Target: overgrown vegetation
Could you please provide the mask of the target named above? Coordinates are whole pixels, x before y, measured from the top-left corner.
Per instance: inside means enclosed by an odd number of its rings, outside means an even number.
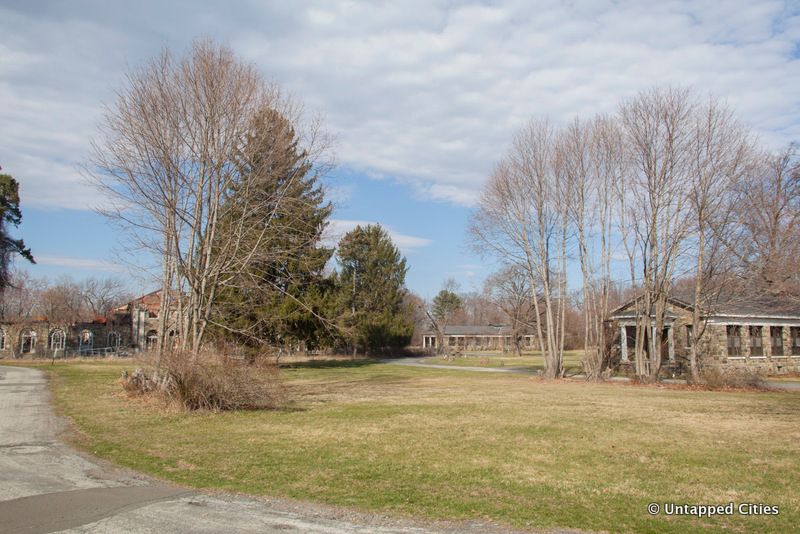
[[[161,362],[161,372],[155,376],[150,365],[147,370],[140,367],[131,373],[123,371],[121,380],[124,389],[131,394],[159,396],[188,410],[205,410],[274,409],[286,406],[286,393],[279,380],[277,365],[262,357],[251,361],[232,357],[219,351],[202,351],[196,355],[186,352],[170,352],[165,354]]]
[[[699,379],[695,382],[712,389],[750,389],[761,390],[769,388],[763,375],[756,370],[747,368],[740,368],[702,367],[699,373]]]

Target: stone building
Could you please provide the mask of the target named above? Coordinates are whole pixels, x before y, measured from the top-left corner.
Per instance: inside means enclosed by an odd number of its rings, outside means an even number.
[[[135,351],[150,350],[156,344],[160,302],[160,290],[140,297],[114,310],[105,317],[97,317],[90,321],[76,322],[67,324],[49,320],[47,317],[37,317],[27,320],[0,323],[0,358],[12,358],[31,357],[46,358],[70,356],[124,355]]]
[[[484,351],[502,350],[507,352],[514,349],[512,328],[507,325],[481,325],[477,326],[463,325],[447,325],[444,330],[443,343],[455,350]],[[436,349],[437,335],[435,331],[431,330],[422,333],[423,349]],[[534,347],[535,341],[535,336],[526,333],[520,336],[520,341],[522,349],[530,349]]]
[[[659,337],[653,330],[649,340],[661,340],[663,359],[666,366],[682,367],[688,364],[688,358],[692,343],[698,342],[698,364],[726,368],[745,367],[772,374],[777,374],[800,371],[800,307],[794,308],[778,299],[763,296],[758,298],[718,305],[711,311],[701,311],[701,335],[696,337],[692,327],[693,306],[688,302],[675,298],[669,298],[664,328]],[[636,334],[635,317],[635,301],[631,300],[610,313],[610,323],[615,332],[614,345],[615,359],[623,366],[630,365],[634,350]],[[651,329],[655,329],[654,320],[651,320]]]

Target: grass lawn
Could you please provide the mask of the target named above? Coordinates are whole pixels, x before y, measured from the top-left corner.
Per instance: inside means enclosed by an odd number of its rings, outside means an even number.
[[[542,370],[544,366],[543,358],[540,352],[526,352],[521,356],[499,352],[471,352],[467,351],[461,356],[454,356],[450,361],[440,356],[425,358],[426,363],[460,366],[489,367],[512,367],[525,368],[533,370]],[[583,351],[577,350],[575,351],[565,351],[564,365],[569,375],[582,371],[581,360],[583,356]]]
[[[439,519],[486,519],[517,527],[564,527],[610,531],[685,532],[689,531],[794,532],[800,522],[800,394],[707,392],[664,388],[544,381],[524,375],[499,375],[354,362],[300,364],[283,372],[296,409],[282,412],[182,413],[125,397],[116,381],[122,369],[133,364],[101,362],[58,363],[48,368],[57,405],[80,430],[79,446],[119,464],[186,485],[316,501],[393,514]],[[649,516],[647,503],[725,504],[729,502],[779,505],[779,516],[697,518]]]

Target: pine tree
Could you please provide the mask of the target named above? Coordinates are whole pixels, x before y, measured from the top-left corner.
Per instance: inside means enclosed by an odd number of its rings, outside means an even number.
[[[232,231],[242,232],[245,239],[261,239],[259,249],[246,270],[229,284],[217,306],[217,314],[229,328],[223,337],[254,346],[296,346],[301,343],[310,348],[326,343],[329,337],[323,320],[326,295],[331,292],[330,283],[323,279],[323,269],[333,253],[332,249],[321,246],[321,238],[332,210],[306,152],[300,149],[296,133],[290,122],[276,110],[266,109],[259,114],[244,147],[241,160],[243,181],[237,187],[250,189],[248,195],[238,195],[235,189],[228,199],[235,206],[228,210],[229,216],[224,223]],[[242,198],[259,206],[258,211],[234,204]],[[258,191],[257,201],[253,202],[252,190]]]
[[[9,269],[12,256],[16,253],[30,262],[35,263],[30,249],[26,247],[22,239],[13,239],[8,232],[8,223],[16,227],[21,223],[22,216],[19,204],[19,184],[12,176],[5,174],[0,174],[0,292],[9,285],[10,274]]]
[[[340,269],[337,276],[340,298],[340,322],[347,333],[345,341],[352,349],[373,352],[406,346],[413,332],[413,317],[404,301],[406,293],[405,278],[407,271],[406,260],[395,246],[386,231],[378,225],[369,225],[363,228],[359,226],[344,236],[340,242],[337,254]]]

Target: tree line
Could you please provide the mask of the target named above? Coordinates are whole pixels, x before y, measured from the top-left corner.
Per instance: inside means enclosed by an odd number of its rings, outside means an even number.
[[[635,290],[636,336],[634,355],[635,375],[642,381],[656,380],[662,364],[661,344],[651,340],[651,316],[657,333],[664,329],[668,297],[679,279],[692,286],[690,301],[695,307],[693,330],[698,338],[703,332],[701,310],[710,310],[721,301],[754,290],[789,300],[800,298],[797,251],[800,210],[800,180],[793,146],[776,155],[764,149],[724,102],[687,89],[670,87],[649,89],[621,102],[616,113],[576,119],[560,128],[545,118],[532,118],[517,132],[505,156],[496,165],[485,187],[469,228],[475,249],[501,259],[506,265],[523,273],[533,290],[531,300],[536,318],[535,331],[544,355],[546,377],[562,376],[569,291],[567,274],[574,261],[580,267],[581,306],[584,318],[584,369],[591,377],[598,377],[607,369],[611,334],[605,329],[613,287],[627,270],[627,285]],[[692,378],[698,378],[696,342],[689,359]]]
[[[63,276],[53,280],[33,277],[27,272],[19,269],[10,271],[7,285],[0,300],[0,321],[15,322],[22,322],[46,318],[49,322],[59,324],[71,324],[91,321],[99,317],[106,317],[119,307],[125,305],[132,300],[133,296],[123,282],[116,278],[88,277],[78,281],[68,276]]]

